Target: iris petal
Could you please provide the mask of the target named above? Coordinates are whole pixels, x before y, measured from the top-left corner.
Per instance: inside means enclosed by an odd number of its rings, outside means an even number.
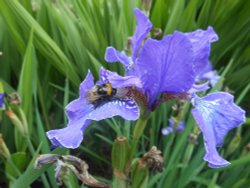
[[[142,42],[146,37],[147,35],[150,31],[152,27],[152,24],[149,19],[142,11],[138,9],[134,9],[134,13],[136,17],[136,21],[137,23],[135,32],[132,38],[132,58],[134,62],[135,62],[138,55],[139,50]]]
[[[104,119],[113,117],[118,115],[127,120],[137,120],[139,117],[139,109],[135,102],[132,100],[111,100],[113,101],[106,102],[102,105],[98,107],[93,111],[87,115],[88,120],[89,119],[98,121]]]
[[[218,36],[214,31],[212,27],[208,27],[207,30],[203,30],[199,29],[193,32],[187,33],[184,34],[189,38],[189,39],[192,44],[194,53],[195,55],[195,61],[194,66],[197,77],[198,76],[207,71],[206,69],[210,66],[209,57],[210,53],[211,43],[216,41],[218,40]]]
[[[138,58],[137,62],[135,66],[135,71],[139,76],[143,85],[145,91],[148,95],[150,105],[156,100],[160,93],[164,92],[171,93],[183,93],[188,91],[192,86],[194,82],[195,76],[193,68],[193,57],[192,46],[190,42],[187,37],[183,34],[179,32],[175,32],[174,34],[166,37],[161,41],[150,39],[147,40],[142,49]]]
[[[4,93],[0,93],[0,109],[3,109],[4,107]]]
[[[123,65],[125,69],[126,70],[128,71],[133,65],[133,63],[131,59],[132,58],[130,58],[124,54],[125,53],[120,52],[114,48],[112,47],[107,47],[105,54],[105,60],[108,62],[121,62]]]
[[[195,107],[192,111],[192,113],[203,134],[206,149],[206,153],[204,157],[204,160],[208,161],[210,166],[214,168],[218,168],[230,164],[230,163],[223,159],[217,152],[216,148],[222,145],[225,135],[233,128],[237,127],[245,121],[245,111],[233,103],[233,96],[227,93],[223,92],[216,92],[203,97],[204,98],[195,97],[192,102]]]
[[[100,70],[100,81],[97,82],[97,84],[102,85],[102,84],[111,83],[113,88],[123,88],[127,87],[136,86],[137,88],[141,88],[142,86],[141,82],[139,78],[135,76],[126,76],[124,77],[119,75],[115,72],[113,72],[106,70],[102,68]]]
[[[89,125],[90,121],[82,120],[84,121],[80,120],[78,121],[74,121],[72,125],[69,124],[67,127],[60,129],[48,131],[47,134],[48,138],[49,138],[53,145],[61,147],[71,148],[73,149],[79,147],[79,146],[83,139],[84,131],[88,125]]]

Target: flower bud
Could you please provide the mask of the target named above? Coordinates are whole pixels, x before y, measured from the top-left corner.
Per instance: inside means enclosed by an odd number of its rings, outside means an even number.
[[[16,127],[20,133],[24,136],[28,135],[27,134],[27,130],[19,118],[13,111],[9,110],[5,112],[7,113],[6,114],[7,116],[10,120],[15,127],[16,125]]]
[[[2,134],[0,134],[0,154],[3,158],[4,156],[4,159],[8,159],[10,156],[10,154],[9,150],[6,145],[3,139]]]

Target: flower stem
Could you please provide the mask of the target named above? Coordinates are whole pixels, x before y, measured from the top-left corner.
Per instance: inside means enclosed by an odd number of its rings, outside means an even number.
[[[133,132],[132,144],[131,153],[131,159],[132,159],[136,151],[138,143],[139,140],[142,135],[143,132],[146,126],[147,122],[149,118],[149,115],[147,118],[141,117],[137,120],[134,131]]]

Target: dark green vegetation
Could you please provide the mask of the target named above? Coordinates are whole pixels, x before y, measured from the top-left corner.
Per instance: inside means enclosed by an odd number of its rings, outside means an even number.
[[[7,157],[1,156],[0,165],[0,185],[16,187],[32,185],[41,185],[41,187],[57,187],[53,167],[46,167],[41,170],[33,170],[33,163],[37,153],[44,154],[50,152],[45,132],[51,129],[64,127],[67,123],[64,111],[65,104],[78,97],[78,85],[84,78],[89,68],[98,79],[98,71],[101,66],[122,74],[124,69],[118,64],[109,64],[104,61],[104,55],[106,47],[111,45],[120,50],[124,49],[128,37],[132,35],[135,27],[135,20],[132,8],[141,7],[141,0],[88,0],[58,1],[0,0],[0,50],[2,54],[0,58],[0,81],[3,82],[6,93],[18,92],[22,99],[21,108],[13,106],[13,110],[21,119],[21,125],[28,127],[26,132],[1,112],[0,132],[11,154]],[[250,102],[249,92],[250,83],[250,1],[238,0],[155,0],[150,10],[150,18],[155,28],[161,28],[164,34],[172,33],[176,29],[185,32],[201,28],[206,29],[210,24],[219,35],[219,41],[212,45],[211,60],[222,78],[213,90],[229,90],[234,93],[236,102],[246,110],[249,118]],[[219,169],[209,169],[202,159],[204,151],[203,138],[199,136],[196,145],[188,140],[190,133],[196,133],[195,123],[189,112],[189,106],[185,105],[179,116],[188,123],[184,133],[168,135],[166,138],[161,135],[161,128],[168,125],[167,118],[178,113],[170,108],[174,103],[168,103],[161,106],[153,115],[147,126],[143,137],[140,141],[139,157],[154,145],[163,151],[165,166],[164,172],[150,176],[148,187],[236,187],[250,187],[250,120],[236,130],[232,131],[226,138],[223,146],[220,151],[226,159],[233,163],[230,167]],[[112,174],[110,158],[113,141],[119,134],[130,138],[134,123],[117,118],[113,118],[92,124],[85,133],[85,139],[80,148],[70,152],[77,156],[81,156],[89,164],[92,174],[105,178],[110,181]],[[67,187],[80,187],[75,177],[71,175],[67,182]],[[67,149],[56,149],[55,153],[69,153]],[[49,175],[42,175],[46,169]]]

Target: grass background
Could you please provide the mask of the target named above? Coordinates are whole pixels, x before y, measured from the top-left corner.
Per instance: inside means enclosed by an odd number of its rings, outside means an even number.
[[[33,162],[37,154],[49,153],[49,143],[45,135],[47,130],[63,127],[68,123],[64,113],[64,106],[70,101],[78,97],[78,87],[89,68],[98,80],[98,71],[101,66],[113,71],[123,74],[123,68],[118,64],[109,64],[104,61],[104,54],[107,46],[113,46],[120,50],[124,49],[128,38],[133,34],[135,27],[135,19],[133,13],[135,7],[143,8],[141,0],[60,0],[56,1],[22,0],[0,0],[0,50],[2,54],[0,58],[0,79],[7,94],[17,91],[22,99],[21,107],[13,107],[13,111],[21,118],[23,127],[27,127],[27,135],[23,136],[15,123],[8,118],[5,113],[1,112],[0,132],[11,154],[7,159],[2,157],[0,161],[0,186],[25,187],[39,185],[43,187],[57,187],[54,177],[53,167],[47,166],[40,170],[33,170]],[[226,90],[232,92],[235,96],[235,101],[246,110],[249,118],[250,101],[249,95],[250,79],[250,1],[236,0],[154,0],[148,14],[155,28],[161,28],[164,35],[177,30],[185,32],[195,30],[199,28],[206,29],[210,24],[219,35],[219,41],[212,45],[211,60],[222,78],[213,90]],[[149,180],[148,187],[250,187],[250,181],[250,120],[227,136],[220,152],[226,159],[231,161],[232,165],[226,168],[218,169],[209,169],[202,159],[204,153],[203,138],[199,136],[196,144],[192,144],[188,139],[191,132],[196,133],[196,126],[193,119],[190,115],[190,105],[185,105],[180,117],[188,123],[185,131],[180,134],[172,134],[165,137],[161,136],[161,128],[168,125],[167,118],[178,113],[171,108],[173,102],[163,105],[154,113],[140,142],[138,157],[154,145],[162,150],[165,163],[165,170],[159,174],[152,174]],[[130,137],[134,123],[115,118],[91,124],[85,133],[85,138],[80,148],[71,152],[76,156],[80,156],[87,161],[93,174],[104,178],[108,183],[112,175],[110,160],[112,141],[119,135]],[[71,174],[66,187],[82,187]],[[65,148],[53,152],[62,153],[69,153]],[[47,175],[43,174],[46,169]]]

